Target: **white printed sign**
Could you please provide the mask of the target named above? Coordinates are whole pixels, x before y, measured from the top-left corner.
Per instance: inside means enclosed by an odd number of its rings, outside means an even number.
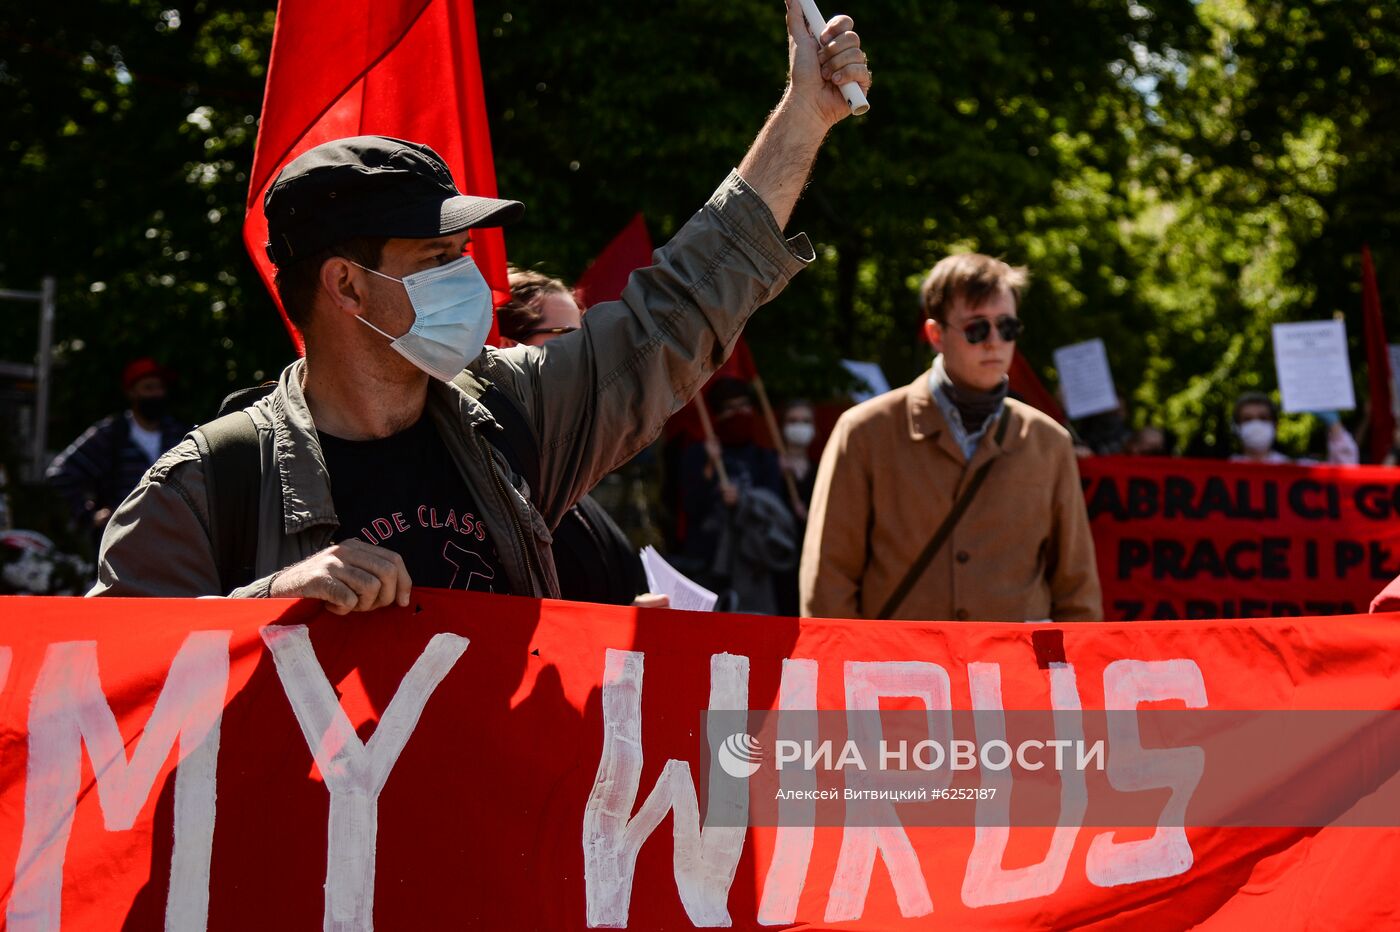
[[[886,377],[878,364],[873,362],[842,359],[842,365],[856,380],[857,388],[852,391],[852,401],[859,403],[888,392],[891,388]]]
[[[1345,324],[1338,319],[1272,325],[1274,354],[1283,407],[1285,413],[1352,410],[1356,407],[1351,367],[1347,350]]]
[[[1102,340],[1098,338],[1056,349],[1053,354],[1068,417],[1073,420],[1115,410],[1119,405],[1105,346]]]

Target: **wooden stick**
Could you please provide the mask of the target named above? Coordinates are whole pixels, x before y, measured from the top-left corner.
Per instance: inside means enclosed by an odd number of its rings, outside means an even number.
[[[752,383],[780,459],[780,471],[783,475],[788,493],[795,512],[800,514],[803,509],[794,479],[790,471],[781,466],[781,459],[786,451],[784,438],[778,426],[773,409],[768,397],[761,377],[755,372],[752,379]]]
[[[722,490],[731,487],[721,458],[710,453],[709,441],[717,441],[707,407],[707,403],[702,392],[694,398],[692,403],[696,406],[706,440],[707,454],[710,454],[711,463],[715,466]]]

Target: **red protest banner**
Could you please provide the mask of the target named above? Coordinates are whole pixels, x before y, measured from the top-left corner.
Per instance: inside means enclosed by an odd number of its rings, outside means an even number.
[[[1138,708],[1380,710],[1400,709],[1400,628],[1394,616],[1069,626],[804,620],[664,612],[422,590],[412,607],[343,619],[311,604],[256,600],[0,599],[0,868],[14,878],[0,898],[10,929],[544,928],[817,925],[875,928],[1292,928],[1310,919],[1333,929],[1374,929],[1395,922],[1400,829],[1345,827],[1107,829],[1071,823],[1054,827],[724,827],[696,804],[714,778],[699,726],[703,711],[899,706],[997,709]],[[1185,789],[1172,778],[1143,784],[1149,765],[1117,791],[1154,787],[1153,808],[1165,812]],[[1251,771],[1255,795],[1297,793],[1304,780],[1283,781],[1264,758]],[[1396,783],[1390,744],[1370,746],[1371,783]],[[1127,747],[1111,733],[1108,772]],[[1332,734],[1338,746],[1365,742]]]
[[[1400,473],[1388,468],[1240,464],[1208,461],[1108,457],[1080,460],[1107,617],[1115,620],[1191,618],[1267,617],[1364,612],[1375,594],[1400,572]]]

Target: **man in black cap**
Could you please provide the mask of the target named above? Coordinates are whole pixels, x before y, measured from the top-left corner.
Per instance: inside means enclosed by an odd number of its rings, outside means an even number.
[[[100,543],[101,534],[116,507],[135,489],[147,469],[165,452],[176,445],[189,427],[169,414],[166,402],[171,373],[149,356],[129,362],[122,372],[121,385],[128,406],[124,412],[103,418],[90,427],[55,458],[46,472],[46,480],[69,504],[77,529],[91,532],[94,546]]]
[[[472,228],[510,223],[524,210],[519,203],[459,195],[442,160],[427,146],[383,137],[358,137],[322,144],[287,165],[266,194],[269,246],[285,310],[305,337],[306,356],[285,369],[274,391],[243,411],[204,426],[159,460],[107,525],[94,594],[180,596],[212,594],[320,598],[339,613],[407,603],[413,584],[551,597],[559,593],[548,530],[601,477],[644,447],[730,351],[749,315],[813,257],[805,236],[781,236],[825,133],[849,112],[838,87],[849,80],[868,88],[869,74],[849,17],[835,17],[814,43],[795,0],[789,0],[789,87],[738,168],[656,257],[656,265],[634,274],[621,300],[591,309],[582,328],[542,347],[483,348],[491,323],[491,292],[466,252]]]

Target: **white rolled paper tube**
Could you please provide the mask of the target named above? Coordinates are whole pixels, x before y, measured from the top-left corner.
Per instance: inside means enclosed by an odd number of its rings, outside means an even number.
[[[848,104],[853,115],[862,115],[869,110],[869,104],[858,83],[853,80],[840,85],[841,93]],[[820,35],[826,24],[826,20],[818,9],[814,0],[799,0],[811,35],[820,43]]]

